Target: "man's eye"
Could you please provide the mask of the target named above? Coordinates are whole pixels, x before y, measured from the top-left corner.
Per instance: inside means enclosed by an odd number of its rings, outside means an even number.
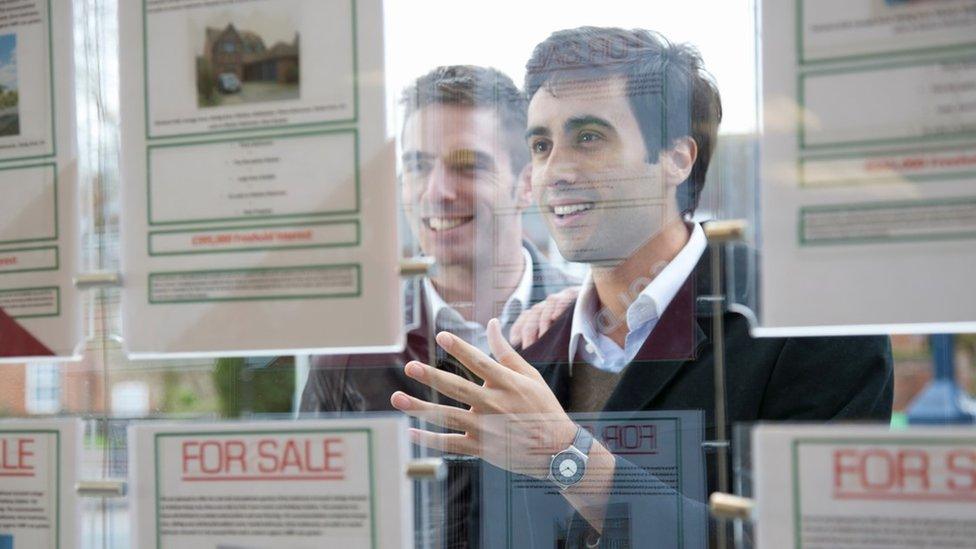
[[[579,134],[578,139],[579,143],[591,143],[599,141],[603,139],[602,135],[596,132],[588,131],[584,131]]]
[[[469,176],[478,173],[480,170],[476,164],[463,164],[459,165],[453,166],[453,171],[459,174],[467,175]]]
[[[457,170],[467,173],[478,173],[487,172],[492,170],[492,165],[490,161],[482,160],[479,159],[474,161],[457,166]]]
[[[549,142],[544,140],[538,140],[531,143],[531,149],[533,153],[538,154],[542,154],[548,152],[550,148]]]
[[[404,168],[405,171],[412,174],[418,174],[426,172],[430,169],[429,164],[421,161],[410,161],[405,163]]]

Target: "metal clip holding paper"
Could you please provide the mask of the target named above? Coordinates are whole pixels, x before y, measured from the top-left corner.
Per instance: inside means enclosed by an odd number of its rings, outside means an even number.
[[[107,271],[82,273],[75,276],[73,282],[76,288],[80,290],[106,288],[114,288],[122,286],[122,273]]]
[[[436,265],[434,258],[425,256],[417,256],[417,257],[402,259],[399,265],[400,276],[405,278],[426,276],[432,273]]]
[[[718,518],[730,519],[751,520],[755,504],[754,500],[725,493],[715,492],[711,494],[709,501],[709,507],[712,515]]]
[[[127,489],[126,481],[122,480],[106,479],[108,480],[90,480],[78,481],[75,485],[75,491],[79,497],[121,497],[125,496]]]
[[[407,477],[413,480],[431,480],[440,481],[445,479],[447,475],[447,466],[443,459],[438,458],[414,459],[407,463],[406,470]]]

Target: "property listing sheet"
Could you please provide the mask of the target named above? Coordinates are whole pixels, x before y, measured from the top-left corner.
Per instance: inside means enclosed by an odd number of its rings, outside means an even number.
[[[124,210],[124,337],[129,354],[264,354],[298,350],[339,351],[396,348],[401,342],[393,148],[386,138],[382,5],[380,0],[202,0],[142,0],[120,4]]]
[[[77,268],[77,149],[75,135],[74,51],[72,41],[72,2],[47,0],[0,0],[0,361],[73,356],[82,338],[79,299],[72,282]]]
[[[412,541],[412,498],[405,468],[409,453],[406,420],[402,416],[351,420],[250,422],[233,424],[145,424],[130,426],[130,467],[133,490],[133,538],[137,547],[191,549],[221,547],[292,547],[298,549],[333,547],[375,549],[411,547]]]
[[[78,511],[74,488],[76,480],[76,463],[81,432],[79,420],[73,419],[52,420],[0,420],[0,548],[62,549],[79,547],[76,518]]]
[[[976,437],[970,429],[929,427],[904,431],[892,431],[886,427],[861,427],[783,426],[763,425],[753,431],[753,478],[755,483],[757,540],[758,547],[801,548],[853,547],[866,549],[932,547],[973,547],[976,536]]]
[[[663,547],[707,548],[707,516],[705,510],[705,466],[702,444],[704,431],[702,412],[682,411],[574,413],[571,418],[617,458],[614,472],[589,466],[584,473],[592,479],[613,477],[604,499],[593,498],[606,506],[603,527],[604,535],[624,545],[641,546],[644,540],[653,539]],[[518,417],[489,417],[489,430],[509,434],[497,443],[503,446],[512,463],[533,455],[541,457],[539,468],[520,475],[483,462],[481,466],[481,544],[485,548],[555,547],[576,545],[580,527],[577,511],[567,500],[561,488],[547,476],[551,456],[565,449],[565,441],[553,439],[552,418],[527,416]],[[529,444],[515,434],[528,426],[532,436]]]
[[[976,0],[947,0],[936,2],[897,2],[882,0],[793,0],[762,4],[762,85],[763,107],[761,216],[761,307],[758,333],[888,333],[894,331],[971,331],[976,325],[976,294],[971,289],[976,243]]]

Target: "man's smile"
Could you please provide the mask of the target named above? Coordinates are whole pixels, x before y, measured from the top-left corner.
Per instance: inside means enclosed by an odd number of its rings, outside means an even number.
[[[432,216],[423,218],[424,225],[430,230],[436,232],[441,232],[448,231],[457,227],[470,223],[475,217],[471,216],[438,217]]]
[[[594,203],[590,202],[586,202],[582,203],[570,204],[565,205],[551,206],[550,209],[558,218],[562,219],[572,215],[587,211],[594,207]]]
[[[577,196],[565,196],[548,200],[546,204],[550,218],[555,225],[561,227],[572,225],[577,223],[590,214],[590,212],[596,208],[597,203],[592,193],[585,193],[585,196],[580,193],[573,193]]]

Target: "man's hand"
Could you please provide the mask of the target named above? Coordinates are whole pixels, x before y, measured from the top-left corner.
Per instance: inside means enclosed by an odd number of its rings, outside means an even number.
[[[563,449],[573,441],[578,428],[566,413],[538,371],[513,350],[503,338],[497,318],[488,323],[487,332],[489,346],[497,361],[450,333],[442,332],[437,335],[436,342],[484,381],[482,386],[461,377],[415,361],[405,365],[406,375],[470,407],[466,409],[430,403],[398,391],[391,396],[392,406],[416,418],[461,433],[438,433],[411,428],[410,435],[415,443],[448,452],[478,456],[499,467],[513,472],[543,478],[547,475],[552,451],[529,451],[542,445]]]
[[[557,318],[570,306],[574,303],[581,291],[579,287],[573,286],[556,293],[550,294],[547,298],[521,313],[512,326],[510,330],[509,338],[513,346],[520,346],[524,349],[530,346],[547,332],[553,321]]]

